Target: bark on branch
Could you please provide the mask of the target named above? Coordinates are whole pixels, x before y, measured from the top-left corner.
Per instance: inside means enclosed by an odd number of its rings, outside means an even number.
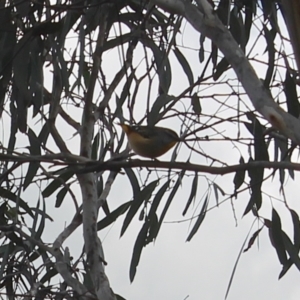
[[[142,160],[134,159],[136,160],[122,161],[109,161],[104,163],[102,162],[94,162],[89,166],[84,167],[79,169],[78,168],[74,169],[74,173],[81,173],[98,172],[106,170],[118,171],[123,168],[146,168],[169,169],[174,169],[205,173],[219,175],[223,175],[239,171],[243,171],[258,168],[275,169],[285,169],[297,171],[300,171],[300,164],[284,161],[280,162],[272,161],[255,161],[243,164],[239,164],[227,166],[223,166],[217,167],[181,162],[158,161]]]
[[[185,0],[153,0],[152,2],[162,8],[171,12],[175,12],[183,17],[200,33],[211,39],[214,44],[219,48],[233,68],[238,78],[249,97],[255,109],[269,121],[273,127],[281,131],[284,135],[292,140],[298,145],[300,145],[300,121],[286,112],[278,105],[274,101],[269,92],[263,85],[243,52],[236,42],[227,28],[222,23],[214,12],[212,7],[207,0],[196,0],[197,5]]]

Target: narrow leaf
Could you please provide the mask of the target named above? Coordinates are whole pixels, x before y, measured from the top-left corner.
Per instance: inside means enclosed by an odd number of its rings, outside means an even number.
[[[259,234],[263,228],[262,226],[260,229],[259,229],[255,232],[253,234],[248,243],[248,244],[247,248],[242,252],[247,252],[252,246],[254,243],[256,239],[259,235]]]
[[[156,213],[155,213],[151,216],[151,220],[149,220],[150,224],[149,225],[149,232],[147,237],[146,244],[148,244],[152,242],[157,236],[158,230],[159,230],[158,223],[158,218]]]
[[[202,63],[203,62],[205,57],[204,56],[205,51],[204,50],[204,45],[205,37],[206,36],[202,35],[200,37],[199,44],[200,42],[199,58],[200,63]]]
[[[152,238],[151,236],[151,241],[156,238],[159,229],[157,215],[156,216],[156,211],[161,200],[164,195],[170,184],[170,180],[168,180],[159,190],[155,196],[151,205],[151,206],[147,219],[149,222],[150,231]]]
[[[121,205],[116,209],[97,223],[97,231],[98,231],[108,226],[114,222],[120,216],[126,212],[132,203],[134,201],[129,201]]]
[[[245,172],[247,171],[243,170],[239,170],[241,171],[237,171],[234,177],[234,181],[235,191],[237,191],[244,182],[245,176]],[[245,162],[242,156],[241,155],[239,162],[240,164],[244,164]]]
[[[191,102],[193,110],[195,114],[200,115],[202,111],[202,109],[200,101],[200,97],[198,97],[197,93],[194,93],[191,99]]]
[[[42,283],[46,283],[46,282],[51,280],[51,278],[52,278],[58,274],[58,270],[57,272],[56,268],[52,268],[41,278],[40,282]]]
[[[130,223],[140,207],[144,201],[148,201],[152,194],[158,183],[158,179],[149,184],[135,196],[131,206],[127,214],[126,215],[121,231],[121,236],[123,235]]]
[[[42,203],[43,205],[42,210],[40,216],[40,223],[38,228],[34,235],[35,240],[40,240],[40,238],[43,232],[45,227],[46,211],[46,206],[45,199],[43,199]]]
[[[58,208],[60,207],[62,203],[64,198],[65,198],[65,196],[68,191],[69,190],[65,187],[64,187],[57,193],[56,198],[55,207]]]
[[[219,204],[219,193],[220,191],[223,197],[225,195],[225,193],[221,187],[214,182],[213,183],[214,193],[215,195],[217,207]]]
[[[263,36],[265,37],[267,44],[266,53],[267,51],[268,57],[268,61],[267,65],[268,67],[265,78],[264,82],[264,86],[267,88],[269,88],[270,84],[274,71],[275,57],[275,53],[274,40],[275,36],[273,31],[272,29],[270,30],[266,27],[268,26],[263,25],[264,34]]]
[[[195,199],[196,194],[197,190],[198,182],[198,174],[199,173],[195,172],[194,179],[193,179],[191,192],[186,204],[186,205],[182,214],[183,214],[184,217],[186,213],[191,204],[193,199]]]
[[[179,175],[177,180],[173,188],[172,189],[170,194],[167,200],[164,208],[159,219],[157,233],[157,235],[161,226],[165,216],[173,200],[174,196],[175,196],[180,185],[183,177],[185,173],[184,169]]]
[[[130,272],[129,270],[130,279],[131,283],[133,281],[136,273],[137,266],[138,266],[142,250],[146,243],[148,229],[149,227],[149,223],[147,222],[145,222],[140,231],[138,235],[134,246],[133,253],[130,265]]]
[[[127,300],[121,296],[117,294],[115,294],[116,300]]]
[[[243,215],[245,215],[254,208],[255,208],[257,212],[260,208],[262,203],[262,196],[261,187],[263,180],[264,169],[262,168],[256,168],[252,169],[249,169],[248,172],[250,179],[251,197]],[[250,157],[249,162],[254,161]]]
[[[215,70],[214,71],[213,78],[215,81],[219,79],[222,74],[228,69],[229,65],[229,64],[226,58],[224,57],[218,64]]]
[[[66,183],[74,174],[74,172],[72,171],[66,171],[66,172],[62,174],[55,179],[44,189],[42,193],[43,197],[47,198],[48,197],[54,193],[60,186],[61,188],[62,182]]]
[[[294,229],[294,247],[296,252],[298,253],[300,248],[300,234],[299,219],[298,214],[294,211],[290,209],[290,212],[292,217]],[[290,255],[290,257],[286,263],[283,266],[282,270],[279,275],[279,279],[283,277],[287,272],[293,264],[293,261]],[[290,254],[289,252],[288,250],[289,255]]]
[[[138,181],[136,176],[134,172],[131,168],[125,168],[124,170],[130,182],[132,188],[133,194],[133,198],[137,197],[136,196],[140,191],[140,189]]]
[[[170,180],[168,180],[159,190],[156,194],[151,205],[151,207],[148,216],[148,220],[151,221],[152,214],[153,215],[154,215],[162,198],[165,194],[165,193],[169,186],[170,182]]]
[[[260,189],[254,188],[256,189],[253,189],[250,199],[243,214],[244,217],[247,213],[249,213],[254,207],[258,212],[258,210],[261,206],[262,201],[262,197]]]
[[[256,161],[260,161],[264,160],[265,161],[269,161],[269,156],[266,142],[265,141],[265,135],[264,137],[265,128],[252,113],[247,113],[247,118],[253,122],[250,124],[246,122],[244,123],[247,128],[249,131],[254,137],[254,143],[255,159]]]
[[[288,112],[289,113],[297,118],[299,117],[300,110],[298,97],[297,94],[296,83],[294,79],[292,77],[287,67],[285,82],[284,80],[284,92],[286,97],[286,101]]]
[[[279,260],[282,265],[286,263],[287,262],[287,258],[286,251],[283,239],[283,235],[281,227],[281,221],[279,216],[275,209],[273,209],[272,212],[272,221],[271,234],[274,246],[276,250]]]
[[[190,85],[193,85],[194,81],[193,74],[190,66],[187,60],[183,54],[180,51],[177,47],[175,47],[174,52],[175,55],[178,61],[181,65],[188,79]]]
[[[282,237],[285,248],[289,255],[291,259],[294,264],[298,269],[300,272],[300,259],[298,254],[299,250],[298,248],[297,250],[295,246],[294,246],[289,238],[286,233],[282,231]]]
[[[18,206],[25,210],[27,214],[28,214],[32,217],[34,216],[30,208],[24,200],[23,200],[17,195],[8,190],[4,189],[5,188],[0,187],[0,197],[5,198],[3,199],[8,199],[16,203],[18,203]]]
[[[207,209],[208,203],[208,194],[206,197],[200,213],[197,220],[188,237],[186,241],[190,241],[194,235],[195,235],[203,221],[205,217]]]
[[[225,296],[225,300],[227,299],[232,283],[237,267],[238,263],[243,252],[243,250],[247,241],[252,228],[254,223],[252,223],[252,225],[243,243],[238,255],[232,272],[230,278],[227,288]]]
[[[299,250],[300,248],[300,223],[298,214],[293,210],[291,208],[290,211],[292,217],[294,232],[294,244]]]
[[[40,147],[40,143],[37,137],[33,131],[29,128],[28,129],[28,136],[30,145],[29,150],[31,155],[39,155],[41,154]],[[32,181],[36,174],[39,168],[40,164],[39,162],[31,162],[29,165],[27,173],[24,180],[23,189],[24,191],[32,182]]]
[[[172,96],[167,94],[163,94],[159,96],[158,97],[153,104],[151,109],[148,115],[147,116],[147,124],[150,126],[154,126],[161,118],[166,112],[166,110],[163,110],[161,109],[164,107],[170,102],[174,100],[174,96]]]

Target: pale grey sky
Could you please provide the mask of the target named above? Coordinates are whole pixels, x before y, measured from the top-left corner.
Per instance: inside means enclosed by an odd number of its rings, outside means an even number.
[[[191,242],[185,242],[193,223],[167,223],[163,225],[155,243],[147,246],[143,251],[134,282],[129,283],[129,266],[135,240],[142,225],[136,217],[123,237],[119,237],[124,216],[108,228],[99,233],[102,241],[108,266],[105,268],[113,290],[128,300],[215,300],[224,298],[231,273],[241,247],[253,221],[253,217],[250,213],[242,219],[243,212],[249,200],[249,194],[245,193],[233,201],[238,226],[236,226],[231,202],[227,201],[219,207],[209,211],[203,223]],[[278,300],[284,299],[295,300],[300,298],[299,273],[294,266],[284,278],[278,281],[278,277],[281,267],[274,249],[270,243],[267,230],[263,229],[260,235],[259,244],[255,243],[250,250],[241,256],[228,298],[230,300],[263,300],[267,299]],[[52,242],[73,217],[74,209],[71,199],[67,197],[60,209],[54,209],[55,197],[50,197],[47,201],[48,213],[55,218],[53,223],[47,222],[45,242]],[[126,175],[119,175],[108,198],[111,210],[132,198],[132,191]],[[167,215],[166,221],[183,220],[182,213],[190,191],[190,184],[188,180],[179,190]],[[232,145],[222,145],[206,143],[202,148],[212,155],[216,155],[230,164],[238,163],[239,153]],[[300,211],[297,189],[299,175],[297,174],[294,182],[290,179],[285,187],[287,199],[293,208]],[[82,251],[82,226],[67,241],[65,245],[70,247],[71,255],[75,257]],[[195,48],[199,47],[199,36],[189,25],[184,24],[184,46]],[[172,93],[177,94],[187,87],[187,80],[178,64],[174,71],[178,77],[172,87]],[[284,229],[290,234],[291,230],[290,218],[282,204],[274,201],[273,205],[282,215]],[[227,192],[233,192],[233,174],[217,178],[216,182]],[[278,178],[263,184],[263,191],[280,197]],[[118,66],[117,53],[111,51],[106,61],[108,74],[114,74]],[[64,131],[64,136],[70,148],[77,154],[79,149],[79,137],[72,138],[73,132]],[[199,64],[197,52],[187,51],[191,53],[191,59],[195,76],[199,75],[203,66]],[[260,212],[265,218],[271,218],[271,203],[265,195],[264,204]],[[178,120],[169,120],[163,124],[179,131],[180,125]],[[207,186],[199,182],[196,203],[201,198]],[[135,112],[136,119],[144,115],[144,108],[141,103]],[[204,103],[202,112],[208,114],[218,107],[213,105],[209,107]],[[183,146],[178,160],[184,161],[187,151]],[[188,216],[199,213],[200,208],[190,209]],[[257,70],[263,78],[265,69],[257,65]],[[34,192],[30,187],[23,198],[29,197]],[[161,160],[168,160],[171,156],[171,152],[161,158]],[[214,196],[212,195],[209,207],[215,204]],[[247,147],[240,149],[247,158]],[[254,224],[252,233],[258,228],[258,224]],[[218,93],[220,88],[216,86],[213,92]],[[206,164],[203,159],[194,163]],[[262,52],[258,42],[256,50]],[[225,131],[236,130],[229,126]],[[79,195],[78,185],[74,192]],[[238,99],[232,99],[232,106]],[[210,88],[207,93],[212,93]],[[33,207],[36,203],[30,203]]]

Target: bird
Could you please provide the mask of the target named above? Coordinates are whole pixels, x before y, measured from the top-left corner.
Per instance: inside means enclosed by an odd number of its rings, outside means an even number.
[[[154,159],[164,154],[180,141],[180,139],[176,132],[168,128],[154,126],[128,125],[123,123],[119,123],[123,130],[127,136],[129,144],[132,150],[137,154],[143,157]]]

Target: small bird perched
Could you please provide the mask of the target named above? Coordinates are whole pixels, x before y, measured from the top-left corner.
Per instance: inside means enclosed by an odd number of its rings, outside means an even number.
[[[133,126],[125,124],[119,124],[127,136],[130,146],[135,153],[141,156],[149,158],[155,158],[160,156],[164,154],[174,146],[180,139],[175,131],[167,128],[152,126],[143,126],[135,125]]]

